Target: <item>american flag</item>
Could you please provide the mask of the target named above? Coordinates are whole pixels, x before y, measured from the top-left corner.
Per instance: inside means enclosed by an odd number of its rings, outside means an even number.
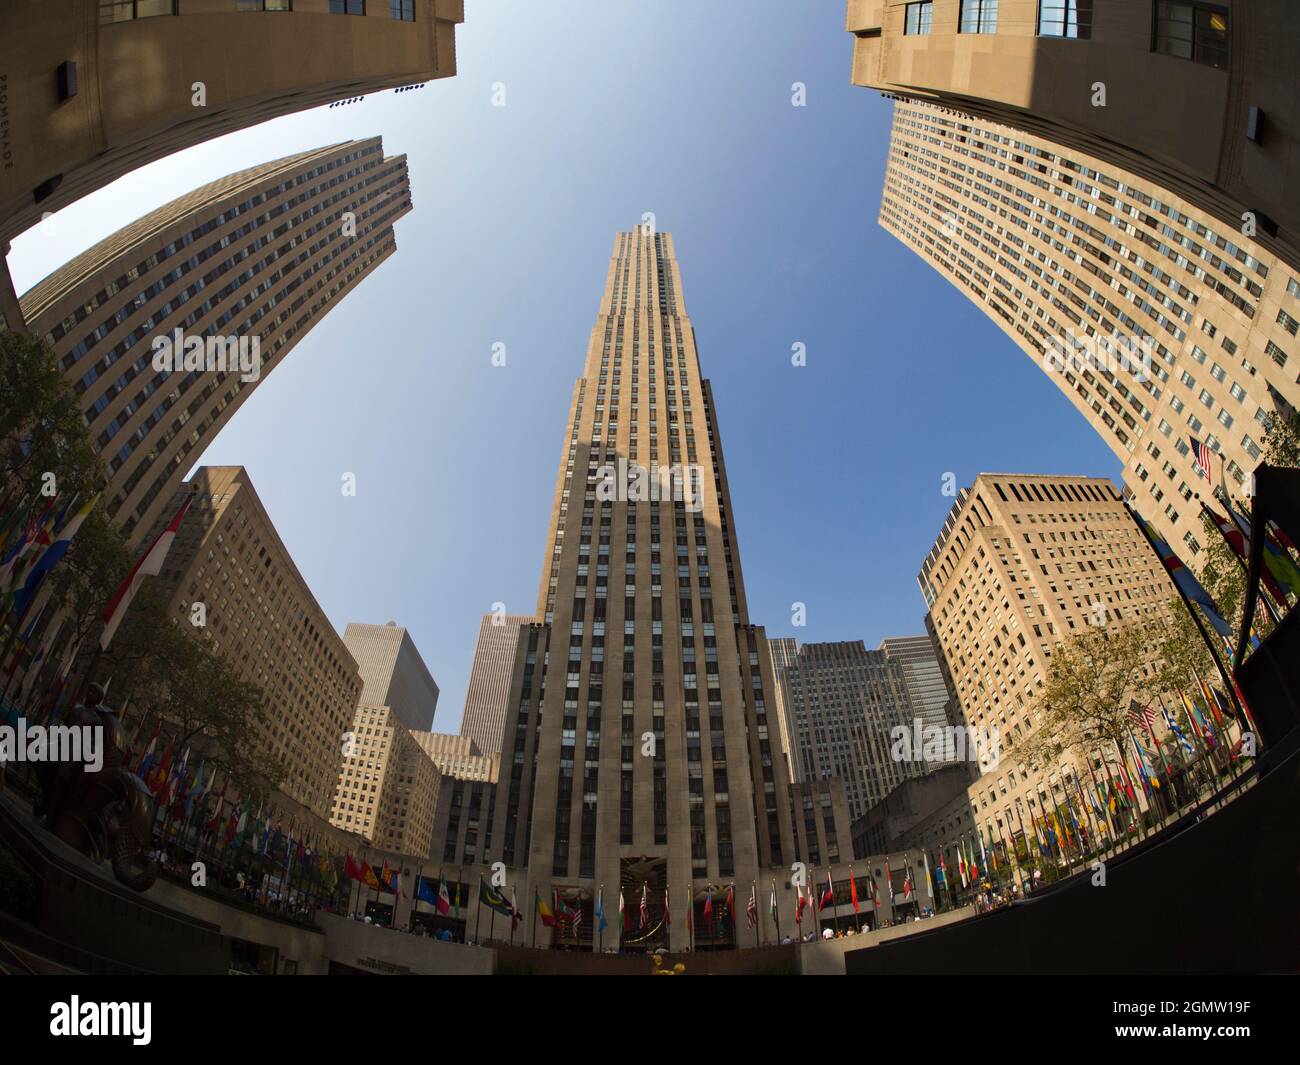
[[[1156,716],[1155,710],[1150,707],[1142,707],[1133,700],[1128,710],[1128,717],[1133,726],[1140,729],[1150,730]]]
[[[1196,461],[1211,486],[1213,486],[1211,456],[1211,449],[1194,437],[1189,437],[1193,453]]]
[[[754,928],[757,920],[757,912],[755,888],[751,884],[751,895],[747,907],[747,919],[749,928]]]
[[[640,902],[639,921],[640,919],[640,928],[644,930],[648,926],[649,918],[649,914],[647,902],[646,885],[643,883],[643,891]]]
[[[572,911],[571,926],[572,934],[576,936],[582,920],[582,909],[581,900],[579,899],[574,902]]]

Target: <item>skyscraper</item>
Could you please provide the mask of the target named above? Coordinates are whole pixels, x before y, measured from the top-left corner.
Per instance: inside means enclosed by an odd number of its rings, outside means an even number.
[[[1207,477],[1241,495],[1261,456],[1265,433],[1276,411],[1299,407],[1300,279],[1257,244],[1154,183],[1104,161],[988,121],[970,119],[934,106],[898,102],[895,113],[879,223],[956,285],[1047,373],[1124,463],[1124,480],[1143,513],[1192,564],[1204,546],[1199,496],[1210,499]],[[1200,447],[1208,472],[1196,461]]]
[[[189,146],[276,117],[328,103],[456,74],[455,27],[464,20],[461,0],[161,0],[61,0],[57,3],[16,2],[0,4],[0,98],[3,102],[3,158],[0,162],[0,256],[7,252],[7,242],[42,217],[142,165]]]
[[[1053,794],[1064,804],[1064,784],[1073,778],[1088,783],[1089,766],[1073,754],[1063,755],[1058,766],[1034,769],[1004,754],[1030,737],[1036,725],[1035,708],[1047,679],[1050,652],[1067,637],[1104,621],[1160,625],[1176,589],[1109,480],[1084,477],[982,473],[970,488],[962,489],[917,576],[940,647],[951,666],[966,726],[998,737],[993,759],[979,765],[981,774],[964,795],[939,814],[914,844],[952,841],[960,833],[978,829],[984,838],[1008,839],[1053,808]]]
[[[1294,40],[1300,35],[1300,5],[1283,0],[848,0],[846,26],[855,35],[851,81],[912,102],[926,101],[1046,139],[1069,151],[1087,153],[1146,182],[1198,207],[1215,229],[1242,232],[1245,212],[1251,211],[1261,245],[1300,269],[1300,199],[1294,192],[1294,160],[1300,144],[1300,97],[1295,90]]]
[[[412,209],[405,156],[385,158],[379,137],[304,152],[229,175],[164,205],[90,248],[33,287],[21,300],[30,330],[50,343],[60,368],[76,394],[111,479],[101,504],[134,542],[152,527],[184,476],[265,375],[274,369],[307,331],[395,250],[394,221]]]
[[[589,904],[603,884],[608,912],[621,887],[627,899],[647,898],[650,920],[623,941],[686,943],[685,905],[702,901],[707,886],[783,877],[794,856],[787,780],[781,767],[779,728],[771,713],[774,684],[764,630],[749,621],[716,409],[699,360],[671,236],[644,225],[617,235],[583,374],[573,388],[547,540],[535,622],[523,628],[513,674],[497,809],[503,861],[525,865],[544,898],[552,886]],[[665,894],[675,900],[675,921],[663,928]]]
[[[774,684],[773,693],[777,717],[780,726],[781,748],[787,757],[787,772],[791,780],[798,779],[795,765],[790,761],[790,756],[795,749],[789,730],[789,719],[784,702],[784,691],[783,670],[797,657],[799,649],[797,638],[791,637],[769,638],[767,642],[772,665]]]
[[[902,781],[923,774],[926,764],[919,758],[896,759],[893,755],[893,729],[913,730],[914,713],[902,664],[882,651],[868,651],[861,641],[801,644],[798,654],[782,671],[783,698],[795,778],[802,783],[836,776],[843,781],[851,818],[858,819]]]
[[[439,688],[406,629],[391,621],[383,626],[352,622],[346,625],[343,641],[357,662],[363,684],[360,700],[362,705],[390,708],[398,720],[409,730],[427,731],[431,728],[439,694]]]
[[[493,755],[501,752],[510,693],[510,684],[515,655],[519,642],[519,626],[536,620],[530,615],[497,615],[488,613],[482,617],[461,722],[461,735],[471,738],[482,754]]]
[[[900,663],[914,719],[921,720],[923,728],[944,728],[957,722],[949,719],[949,713],[957,714],[956,709],[950,705],[950,694],[937,650],[930,637],[926,636],[893,637],[882,640],[879,650],[883,651],[888,659]],[[927,771],[953,760],[956,756],[951,749],[944,758],[934,762],[927,761]]]

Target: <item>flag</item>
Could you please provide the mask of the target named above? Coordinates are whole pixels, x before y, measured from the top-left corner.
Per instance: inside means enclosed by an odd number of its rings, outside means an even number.
[[[912,872],[909,864],[907,868],[903,892],[905,902],[910,900],[913,892]]]
[[[648,927],[649,915],[647,897],[647,885],[643,883],[643,891],[640,902],[639,921],[640,919],[640,929],[644,930]]]
[[[824,910],[829,906],[834,904],[834,898],[833,885],[831,875],[831,871],[828,869],[827,887],[823,893],[819,903],[819,912]]]
[[[751,883],[751,896],[747,908],[747,913],[748,927],[752,929],[756,926],[757,920],[756,895],[756,887]]]
[[[928,862],[928,853],[923,852],[923,859],[927,885],[927,890],[929,898],[933,900],[935,896],[934,885]]]
[[[777,922],[778,916],[777,899],[774,880],[772,883],[770,897],[770,913],[775,926]]]
[[[1149,523],[1134,511],[1135,516],[1148,537],[1171,578],[1187,600],[1200,606],[1211,626],[1226,639],[1231,639],[1233,634],[1214,601],[1196,578]]]
[[[436,905],[439,913],[444,916],[448,915],[451,909],[451,905],[446,881],[440,871],[439,878],[440,884],[438,898]]]
[[[417,900],[423,901],[430,904],[436,908],[438,903],[438,895],[427,878],[421,876],[418,881],[417,890]],[[350,855],[347,861],[351,862]],[[349,871],[348,875],[352,875]]]
[[[665,889],[664,902],[664,913],[663,924],[667,926],[671,924],[669,891],[666,885]]]
[[[805,894],[804,884],[800,883],[796,888],[796,909],[795,918],[796,924],[801,924],[803,911],[809,902]]]
[[[624,932],[631,930],[631,917],[625,906],[623,891],[620,886],[618,907],[622,922]]]
[[[598,892],[594,913],[594,918],[599,932],[603,933],[607,926],[607,922],[604,914],[603,903],[603,885]]]
[[[706,894],[706,899],[703,909],[703,913],[706,923],[706,927],[712,935],[713,916],[712,893],[710,887]]]
[[[27,611],[38,588],[46,574],[56,567],[66,555],[79,528],[95,505],[99,497],[98,493],[89,498],[55,536],[54,540],[29,569],[23,587],[14,594],[14,612],[21,618]]]
[[[895,895],[892,883],[892,876],[888,860],[886,858],[885,867],[885,877],[891,908],[895,902]]]
[[[937,871],[939,882],[941,888],[945,887],[947,882],[946,869],[943,850],[942,847],[939,854],[939,861]]]
[[[104,608],[103,615],[105,626],[100,638],[101,649],[107,649],[140,585],[144,576],[159,574],[172,543],[194,497],[191,493],[185,500],[172,519],[137,562]]]
[[[853,872],[852,866],[850,866],[850,889],[851,903],[855,914],[860,912],[859,900],[856,882]]]
[[[541,920],[544,926],[549,927],[555,927],[557,923],[556,917],[552,911],[543,900],[537,887],[535,887],[535,907],[537,915]]]
[[[734,884],[728,886],[726,898],[726,906],[728,915],[731,917],[734,931],[736,926],[734,910]]]
[[[512,919],[512,930],[517,924],[521,916],[513,903],[513,899],[507,899],[502,893],[491,887],[480,877],[479,902],[495,912]]]
[[[1188,437],[1196,463],[1212,487],[1213,486],[1211,451],[1209,447],[1194,437]]]

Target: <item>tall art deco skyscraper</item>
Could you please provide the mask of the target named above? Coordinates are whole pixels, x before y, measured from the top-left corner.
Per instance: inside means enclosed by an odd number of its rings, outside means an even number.
[[[534,622],[520,631],[502,754],[503,833],[501,858],[509,865],[525,865],[544,899],[552,888],[587,905],[603,886],[606,912],[614,923],[619,889],[636,917],[623,942],[649,936],[681,946],[687,937],[685,907],[713,888],[716,908],[729,884],[746,900],[753,880],[765,901],[770,879],[786,880],[778,866],[793,860],[788,777],[782,764],[771,664],[763,628],[750,625],[715,408],[708,382],[702,378],[692,325],[685,309],[672,237],[644,226],[617,236],[583,374],[573,389]],[[681,469],[687,489],[675,493],[668,475],[656,480],[654,466]],[[650,918],[643,932],[638,915],[644,891]],[[662,928],[666,892],[675,919]]]

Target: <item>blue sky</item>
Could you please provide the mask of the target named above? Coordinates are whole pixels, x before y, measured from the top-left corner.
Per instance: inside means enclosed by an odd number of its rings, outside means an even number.
[[[752,621],[804,641],[863,639],[922,632],[924,608],[914,577],[952,501],[940,493],[946,471],[966,485],[982,470],[1119,476],[1119,464],[1054,385],[979,310],[876,224],[890,119],[889,103],[849,83],[851,49],[842,0],[800,4],[711,0],[528,3],[470,0],[458,37],[458,76],[414,91],[291,116],[173,155],[87,197],[15,240],[8,262],[19,293],[82,249],[156,206],[231,171],[319,145],[380,134],[387,153],[409,155],[415,210],[397,225],[398,253],[328,315],[265,381],[203,456],[202,463],[245,465],[279,532],[321,605],[340,632],[349,620],[406,625],[443,690],[434,729],[457,731],[480,616],[499,600],[513,613],[534,610],[571,386],[581,370],[616,230],[631,228],[648,210],[674,237],[704,373],[714,385]],[[807,627],[791,628],[791,603],[807,604]],[[791,366],[791,344],[806,344],[807,366]],[[358,496],[342,497],[340,478],[355,473]],[[806,107],[791,106],[793,82],[806,85]],[[507,366],[490,365],[495,342],[506,344]],[[493,84],[504,84],[506,107],[492,106]]]

